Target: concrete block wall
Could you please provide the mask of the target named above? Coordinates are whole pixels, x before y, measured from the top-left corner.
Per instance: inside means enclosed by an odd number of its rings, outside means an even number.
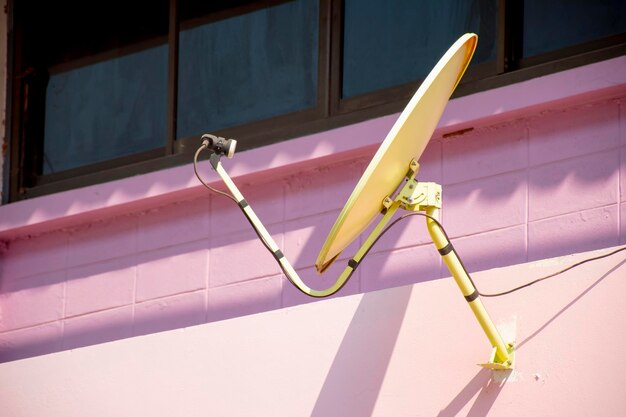
[[[227,199],[199,190],[184,200],[94,220],[89,222],[3,242],[0,257],[0,361],[7,361],[266,311],[313,301],[292,287],[253,233],[237,207]],[[440,182],[444,188],[443,222],[470,272],[626,243],[626,91],[614,97],[558,105],[492,123],[474,125],[472,130],[444,135],[438,131],[421,159],[420,180]],[[358,246],[356,241],[323,277],[316,274],[313,265],[324,239],[376,148],[339,162],[292,169],[260,177],[248,176],[239,184],[244,195],[305,281],[315,288],[332,284]],[[381,240],[338,296],[449,277],[428,237],[423,218],[416,216],[397,226]]]
[[[320,417],[337,416],[482,416],[526,417],[530,416],[607,417],[623,416],[625,408],[626,362],[619,359],[607,362],[607,358],[620,358],[626,335],[623,324],[626,308],[622,295],[626,290],[626,258],[616,255],[585,264],[557,278],[503,297],[483,300],[506,342],[516,340],[514,371],[491,371],[475,366],[489,357],[490,344],[451,280],[435,280],[282,309],[21,360],[0,364],[0,401],[3,415],[14,417],[133,416],[294,416]],[[505,277],[509,286],[525,284],[530,276],[544,276],[585,259],[607,253],[615,248],[603,249],[498,268],[473,274],[476,282],[485,289],[498,288]]]

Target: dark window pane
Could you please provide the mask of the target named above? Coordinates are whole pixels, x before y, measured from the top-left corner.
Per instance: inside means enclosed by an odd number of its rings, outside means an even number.
[[[478,48],[471,64],[494,60],[496,55],[495,47],[497,14],[497,0],[444,0],[440,1],[420,0],[398,0],[391,2],[383,0],[345,0],[344,16],[343,84],[342,93],[345,98],[377,90],[399,85],[424,78],[450,45],[466,32],[473,32],[479,35]]]
[[[319,8],[317,0],[297,0],[184,30],[180,35],[180,45],[177,137],[186,137],[309,108],[316,105]]]
[[[166,142],[167,68],[167,44],[113,59],[51,75],[46,92],[43,174],[48,174],[164,146]]]
[[[524,22],[523,55],[527,57],[617,34],[626,32],[626,2],[622,0],[524,0]]]

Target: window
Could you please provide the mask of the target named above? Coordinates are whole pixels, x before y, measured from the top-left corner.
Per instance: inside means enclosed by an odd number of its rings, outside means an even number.
[[[38,2],[34,0],[9,0],[10,41],[7,131],[10,148],[9,170],[4,183],[5,203],[190,162],[200,134],[209,132],[237,138],[242,150],[399,111],[444,50],[465,31],[479,33],[479,47],[456,95],[468,94],[626,53],[626,6],[620,0],[444,0],[437,2],[422,0],[236,0],[226,1],[158,0],[148,3],[117,0],[86,2]]]
[[[9,1],[10,15],[14,28],[10,36],[13,52],[9,58],[11,90],[8,95],[12,114],[7,131],[11,139],[10,198],[14,200],[39,194],[52,184],[69,179],[75,182],[60,188],[76,187],[78,178],[140,159],[163,155],[163,149],[166,144],[168,65],[168,0],[155,0],[147,10],[135,2],[110,1],[105,3],[79,2],[38,2],[34,0]]]
[[[43,162],[42,173],[45,175],[162,147],[165,143],[167,90],[167,45],[161,45],[71,69],[51,72],[45,91],[45,110],[43,144]]]
[[[382,0],[346,0],[344,5],[342,97],[347,98],[424,79],[446,49],[463,33],[472,32],[479,34],[479,43],[471,65],[496,61],[496,45],[497,0],[446,0],[435,2],[427,0],[400,0],[391,2]]]
[[[318,22],[319,4],[317,0],[300,0],[272,6],[245,14],[184,28],[180,34],[177,138],[184,138],[264,119],[314,108],[317,95]]]
[[[540,0],[525,0],[523,12],[523,57],[530,57],[549,52],[626,32],[626,3],[620,0],[598,0],[594,1],[576,0],[555,0],[547,2]]]

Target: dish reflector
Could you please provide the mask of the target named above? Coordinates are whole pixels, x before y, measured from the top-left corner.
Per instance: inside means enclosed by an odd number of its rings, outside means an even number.
[[[357,184],[331,230],[322,248],[315,264],[318,271],[323,272],[344,249],[362,233],[383,208],[382,200],[386,197],[392,195],[408,171],[412,159],[419,160],[440,119],[446,105],[464,73],[474,53],[477,42],[477,35],[469,33],[460,37],[442,57],[420,86],[401,114],[384,140]]]

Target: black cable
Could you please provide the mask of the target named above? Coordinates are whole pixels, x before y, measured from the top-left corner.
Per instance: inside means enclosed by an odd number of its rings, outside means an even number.
[[[244,215],[249,222],[257,236],[265,248],[273,255],[273,251],[272,251],[268,242],[266,242],[260,232],[251,220],[249,219],[244,210],[244,208],[239,205],[235,197],[225,192],[216,189],[207,184],[202,178],[199,174],[197,167],[197,162],[199,154],[204,150],[209,148],[208,147],[207,143],[203,143],[197,150],[194,156],[193,165],[194,170],[195,174],[198,179],[205,187],[211,191],[229,198],[241,209]],[[276,260],[284,274],[291,283],[295,285],[289,276],[289,275],[280,262]]]
[[[237,204],[237,200],[231,195],[225,192],[216,189],[207,184],[202,178],[199,173],[197,167],[197,162],[199,154],[209,146],[203,142],[203,144],[199,147],[194,156],[193,164],[194,172],[199,181],[208,189],[211,191],[229,198]]]
[[[626,246],[605,254],[580,261],[561,270],[543,277],[534,280],[530,282],[503,292],[493,293],[483,293],[479,291],[457,253],[457,257],[463,269],[467,275],[470,281],[480,296],[485,297],[496,297],[509,294],[550,278],[557,276],[566,272],[585,263],[611,256],[615,254],[626,250]],[[412,212],[403,215],[388,225],[374,241],[372,247],[380,237],[401,220],[402,220],[410,216],[417,215],[425,217],[435,222],[448,241],[451,242],[442,224],[435,218],[425,213]]]
[[[488,294],[480,294],[481,296],[488,297],[495,297],[512,293],[513,292],[532,285],[541,281],[554,277],[583,264],[591,261],[600,259],[611,256],[622,251],[626,250],[626,247],[622,247],[609,253],[595,257],[589,258],[571,265],[570,266],[552,274],[539,278],[521,286],[514,288],[510,290],[498,293]]]

